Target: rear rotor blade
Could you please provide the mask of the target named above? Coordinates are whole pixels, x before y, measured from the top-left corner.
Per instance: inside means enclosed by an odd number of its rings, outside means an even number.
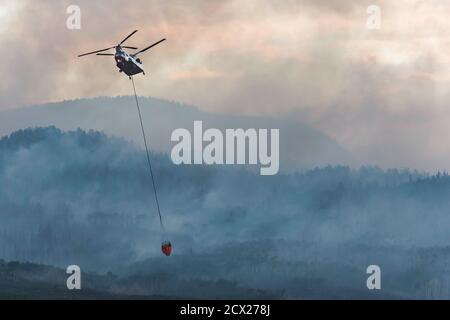
[[[166,40],[165,38],[163,39],[162,39],[159,41],[143,49],[134,54],[135,55],[139,54],[146,51],[147,50],[153,47]]]
[[[138,48],[137,47],[123,46],[121,47],[124,48],[137,50]]]
[[[120,45],[122,44],[133,35],[139,30],[134,30],[134,31],[119,43],[118,46],[122,46]]]
[[[106,54],[102,53],[98,53],[95,55],[106,56],[114,56],[114,54]]]
[[[113,47],[108,48],[104,49],[98,50],[92,52],[86,53],[79,55],[77,56],[80,57],[96,53],[105,51],[115,48],[115,46]]]

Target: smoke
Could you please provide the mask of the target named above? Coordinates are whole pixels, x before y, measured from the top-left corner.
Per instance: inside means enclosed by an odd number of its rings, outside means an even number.
[[[54,127],[19,130],[0,140],[0,257],[7,260],[29,261],[65,267],[70,264],[79,264],[82,269],[99,272],[114,271],[122,274],[147,276],[162,282],[158,290],[144,282],[122,288],[127,293],[166,294],[175,296],[200,279],[211,281],[223,279],[247,288],[263,289],[278,296],[282,289],[285,297],[344,297],[343,287],[353,287],[352,297],[364,297],[364,271],[368,264],[378,263],[386,271],[386,276],[411,280],[389,282],[383,294],[393,294],[408,297],[425,294],[429,282],[446,270],[448,237],[450,179],[446,172],[433,176],[415,171],[393,169],[385,171],[375,167],[365,167],[355,170],[342,166],[318,168],[300,173],[263,176],[238,166],[176,166],[164,154],[151,154],[166,233],[164,237],[160,228],[144,153],[134,145],[122,139],[108,137],[101,132],[79,130],[64,132]],[[163,239],[169,239],[174,246],[174,256],[169,260],[163,259],[158,247]],[[194,296],[211,297],[211,292],[198,289],[189,293]],[[438,260],[430,262],[436,251],[443,251]],[[416,269],[422,270],[420,277],[411,278]],[[177,275],[167,280],[163,274]]]
[[[0,72],[8,77],[0,85],[0,109],[6,109],[31,104],[72,98],[130,94],[126,79],[118,74],[113,61],[104,57],[75,58],[79,53],[113,45],[136,28],[140,30],[128,43],[141,47],[165,37],[169,40],[143,57],[148,77],[141,79],[140,94],[163,97],[195,105],[205,110],[236,115],[282,115],[302,120],[331,136],[365,163],[371,163],[386,167],[411,167],[434,171],[447,167],[450,155],[441,137],[448,135],[448,50],[445,35],[449,25],[445,14],[448,3],[439,0],[426,2],[413,0],[395,2],[381,1],[382,24],[380,30],[370,31],[366,27],[368,1],[270,1],[224,1],[220,2],[192,1],[188,6],[182,1],[95,1],[76,1],[82,11],[82,30],[68,30],[65,25],[67,7],[71,1],[6,1],[2,11],[9,13],[0,31],[4,48],[1,55],[6,62],[0,66]]]
[[[445,210],[448,178],[436,181],[437,193],[431,193],[434,183],[407,183],[426,177],[421,174],[407,171],[384,171],[374,168],[363,168],[354,172],[346,167],[329,167],[300,174],[263,177],[243,169],[200,166],[174,166],[166,156],[154,154],[156,178],[165,223],[178,252],[200,251],[234,241],[249,241],[269,239],[304,240],[335,244],[368,242],[423,246],[447,244],[448,236],[444,227],[449,222]],[[157,254],[161,236],[143,153],[125,141],[109,138],[98,132],[75,131],[64,133],[53,127],[19,131],[0,141],[1,155],[0,160],[2,224],[2,256],[11,259],[24,258],[39,262],[59,263],[76,258],[95,267],[104,267],[125,257],[130,262]]]

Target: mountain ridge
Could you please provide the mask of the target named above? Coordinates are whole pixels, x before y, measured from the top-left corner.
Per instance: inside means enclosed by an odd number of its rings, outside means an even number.
[[[194,120],[202,120],[205,128],[216,128],[221,129],[232,128],[280,128],[280,172],[288,172],[309,169],[317,166],[336,165],[356,165],[355,159],[351,153],[346,150],[330,137],[304,123],[284,118],[269,118],[261,116],[237,116],[212,113],[200,110],[196,107],[172,101],[148,97],[139,97],[144,124],[151,146],[154,151],[169,153],[174,144],[170,140],[171,132],[178,128],[192,129]],[[108,135],[121,137],[131,141],[142,147],[142,137],[138,125],[138,121],[134,98],[130,96],[120,96],[116,97],[108,97],[84,98],[31,106],[15,109],[11,109],[0,112],[0,137],[22,128],[31,127],[43,127],[53,125],[64,130],[73,130],[79,128],[86,130],[92,129],[104,132]]]

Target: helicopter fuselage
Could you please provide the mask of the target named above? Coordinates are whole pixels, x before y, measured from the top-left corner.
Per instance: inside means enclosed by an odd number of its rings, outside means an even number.
[[[135,30],[118,44],[118,45],[103,49],[97,50],[82,54],[78,55],[78,57],[81,57],[94,54],[98,56],[114,56],[115,61],[116,65],[119,69],[119,72],[123,72],[131,78],[131,76],[141,73],[145,74],[144,68],[140,58],[136,57],[140,54],[152,48],[157,45],[166,40],[165,38],[158,41],[145,48],[131,54],[124,51],[124,48],[129,49],[138,50],[138,47],[125,46],[121,45],[139,30]],[[102,53],[111,49],[115,49],[115,54],[109,53]]]
[[[136,74],[143,73],[145,74],[144,71],[143,65],[140,60],[139,58],[136,58],[121,49],[120,49],[115,52],[114,58],[116,62],[116,66],[118,67],[120,72],[124,72],[126,75],[131,76]]]

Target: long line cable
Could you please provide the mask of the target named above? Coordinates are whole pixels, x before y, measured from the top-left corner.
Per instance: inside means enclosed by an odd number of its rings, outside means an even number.
[[[146,151],[147,160],[150,174],[156,203],[158,213],[161,227],[163,232],[163,234],[165,234],[165,230],[163,222],[159,203],[155,182],[149,151],[145,132],[142,119],[140,108],[137,95],[133,77],[129,77],[131,78],[134,92],[136,104],[138,112],[141,128],[145,147]]]

